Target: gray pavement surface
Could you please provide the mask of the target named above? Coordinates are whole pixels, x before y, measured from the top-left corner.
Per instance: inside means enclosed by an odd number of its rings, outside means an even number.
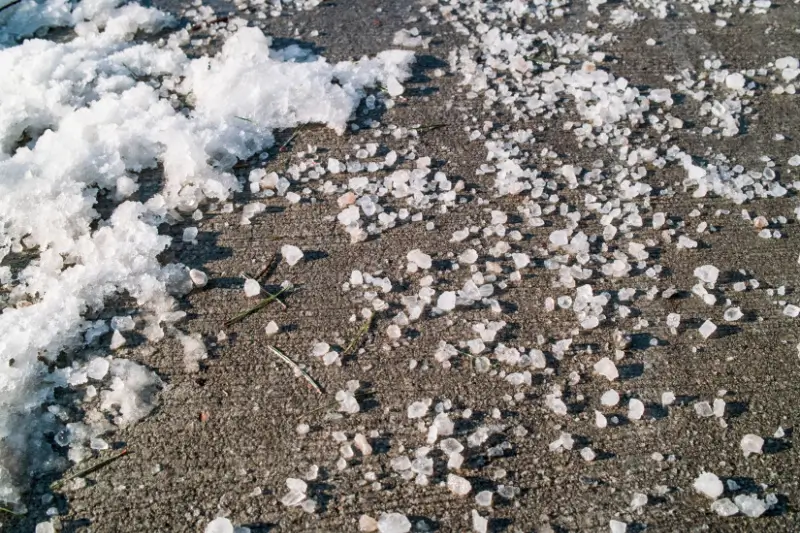
[[[440,260],[461,252],[464,245],[449,243],[451,232],[471,224],[486,225],[489,207],[514,213],[517,197],[506,197],[483,206],[476,198],[491,198],[491,178],[474,174],[486,156],[482,144],[468,142],[464,117],[508,123],[508,117],[483,108],[481,99],[467,100],[457,74],[433,77],[434,68],[445,68],[449,51],[465,41],[448,23],[430,27],[419,17],[419,5],[411,2],[333,0],[312,10],[265,21],[267,34],[313,46],[332,62],[390,49],[395,31],[417,25],[432,40],[429,50],[422,50],[405,102],[377,117],[387,125],[445,124],[443,128],[420,133],[417,154],[431,156],[447,177],[464,179],[473,199],[444,215],[427,216],[437,227],[427,231],[424,222],[405,224],[365,243],[353,244],[333,220],[339,209],[331,198],[292,205],[275,198],[249,228],[238,225],[240,213],[210,215],[200,223],[199,245],[176,244],[165,256],[209,273],[210,285],[184,299],[189,318],[180,329],[202,333],[211,354],[198,375],[185,373],[180,345],[170,339],[154,347],[131,348],[127,356],[156,370],[168,385],[154,414],[116,436],[132,453],[86,477],[87,487],[57,494],[62,532],[199,532],[218,514],[258,532],[357,532],[359,515],[395,511],[411,516],[415,531],[468,532],[476,491],[504,484],[521,489],[513,501],[496,496],[492,509],[479,509],[491,519],[489,531],[607,531],[612,518],[628,522],[630,531],[667,532],[723,531],[800,532],[797,512],[800,466],[791,431],[800,421],[799,328],[764,291],[785,285],[791,298],[799,280],[797,223],[787,223],[782,240],[759,239],[752,226],[737,216],[712,217],[717,209],[741,210],[725,198],[653,197],[655,207],[685,220],[698,205],[719,231],[703,234],[690,260],[673,246],[658,246],[660,264],[670,272],[656,284],[690,291],[695,267],[708,262],[721,268],[720,285],[731,286],[743,268],[763,286],[736,296],[747,317],[709,342],[702,342],[693,330],[708,317],[722,324],[720,307],[709,308],[693,297],[634,301],[632,316],[576,337],[579,346],[561,361],[551,360],[552,376],[536,374],[522,401],[510,400],[514,387],[476,372],[466,357],[445,371],[432,357],[439,340],[466,340],[469,324],[490,315],[478,309],[417,321],[413,338],[390,344],[384,332],[389,322],[381,313],[355,353],[341,367],[309,362],[306,354],[317,339],[346,346],[360,325],[348,319],[363,306],[340,287],[355,269],[407,280],[405,253],[418,247]],[[760,17],[742,17],[725,29],[714,28],[709,15],[680,10],[686,16],[640,21],[628,29],[613,29],[619,39],[606,50],[613,59],[608,68],[637,85],[663,86],[663,76],[700,63],[702,54],[716,53],[738,68],[756,68],[799,49],[800,8],[786,1]],[[512,444],[503,457],[489,457],[486,446],[470,452],[461,474],[472,482],[473,494],[459,499],[440,484],[447,473],[440,457],[430,486],[400,479],[389,467],[390,459],[424,444],[425,437],[406,416],[406,405],[424,397],[452,400],[454,412],[472,408],[473,418],[457,422],[457,433],[467,434],[499,408],[506,430],[491,439]],[[794,135],[800,123],[799,99],[764,95],[756,105],[745,134],[721,141],[698,137],[694,127],[681,132],[683,144],[702,154],[709,145],[747,166],[766,153],[782,163],[800,150]],[[540,266],[500,294],[506,323],[502,341],[532,346],[540,334],[549,340],[570,337],[576,321],[567,311],[544,312],[543,299],[554,294],[553,275]],[[593,376],[587,350],[609,351],[615,328],[634,334],[634,344],[619,365],[624,376],[613,385],[624,398],[639,397],[649,407],[643,421],[627,421],[623,402],[616,409],[621,425],[600,430],[593,425],[594,411],[609,384]],[[227,329],[223,322],[252,303],[242,293],[242,272],[256,274],[285,243],[300,246],[310,258],[291,269],[284,262],[270,275],[268,286],[288,279],[304,288],[286,298],[287,310],[274,305]],[[690,486],[704,469],[758,492],[780,494],[780,504],[759,519],[717,516]],[[306,128],[266,168],[279,171],[310,143],[340,159],[371,138],[359,131],[339,136],[324,128]],[[280,505],[286,477],[296,477],[311,465],[320,466],[320,478],[309,485],[322,507],[314,515]],[[335,467],[340,452],[330,433],[379,432],[371,457],[356,456],[342,472]],[[355,378],[369,394],[360,413],[331,421],[333,394]],[[578,148],[573,136],[551,128],[536,141],[587,167],[600,153]],[[321,399],[267,350],[269,342],[304,362],[328,393]],[[744,458],[738,444],[745,432],[770,436],[780,426],[788,430],[785,439],[768,439],[765,454]],[[715,418],[698,418],[691,404],[697,399],[713,400],[721,389],[727,402],[726,428]],[[790,213],[798,199],[791,196],[744,205],[751,212],[768,216]],[[525,234],[521,248],[544,245],[552,227],[529,228],[512,218],[508,226]],[[570,415],[558,417],[541,401],[555,383],[562,384]],[[589,15],[576,4],[566,18],[541,27],[581,31]],[[4,524],[4,531],[30,531],[47,506],[36,505],[37,487],[28,517]],[[570,453],[552,453],[547,446],[562,431],[569,431],[578,442]],[[636,278],[592,281],[608,291],[653,284]],[[675,337],[662,323],[669,312],[681,313],[685,329]],[[678,182],[682,177],[658,170],[645,179],[653,184]],[[628,509],[634,491],[650,495],[642,513]],[[660,408],[660,394],[671,389],[680,399],[670,408]],[[283,326],[282,332],[268,340],[263,331],[270,319]],[[599,456],[587,464],[576,451],[589,444]],[[461,284],[458,273],[440,272],[445,286]],[[396,305],[404,293],[399,285],[385,299]],[[635,334],[639,319],[661,322]],[[573,370],[584,376],[576,386],[568,383]],[[295,432],[301,422],[312,428],[304,437]],[[781,144],[771,140],[778,131],[790,138]],[[182,227],[163,228],[180,239]],[[517,425],[527,428],[527,436],[514,435]],[[218,13],[225,14],[231,6],[217,4]],[[643,46],[650,36],[661,45]],[[691,117],[691,102],[680,111]],[[228,340],[215,340],[222,329]],[[236,205],[250,201],[243,193]]]

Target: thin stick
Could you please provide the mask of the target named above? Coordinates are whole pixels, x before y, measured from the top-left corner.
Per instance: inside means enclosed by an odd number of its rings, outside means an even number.
[[[283,310],[288,310],[288,308],[286,304],[279,298],[277,294],[273,294],[265,290],[263,291],[269,296],[273,297],[276,302],[281,306]]]
[[[293,287],[291,285],[287,285],[275,294],[271,294],[253,307],[242,312],[236,315],[224,323],[225,327],[232,325],[257,312],[266,307],[270,303],[278,298],[283,293]]]
[[[436,129],[443,128],[448,126],[449,125],[444,123],[440,123],[438,124],[434,124],[421,126],[415,129],[419,132],[424,132],[431,131]]]
[[[22,0],[15,0],[5,5],[1,7],[0,6],[0,11],[2,11],[9,8],[21,3]]]
[[[279,152],[283,152],[289,144],[292,141],[299,135],[303,128],[300,126],[279,148]]]
[[[0,512],[3,512],[11,514],[15,516],[23,516],[23,513],[19,513],[3,507],[0,507]]]
[[[76,478],[81,477],[94,472],[123,457],[129,453],[129,450],[126,448],[117,454],[91,467],[87,468],[61,480],[59,480],[51,484],[51,488],[55,488]]]
[[[371,327],[374,320],[375,314],[371,314],[369,318],[365,322],[359,329],[354,337],[349,344],[342,353],[341,356],[347,355],[359,344],[363,336],[368,332]]]
[[[277,266],[280,260],[280,253],[274,253],[269,263],[267,263],[261,271],[256,275],[254,279],[259,282],[263,279],[265,280],[269,278],[272,274]]]
[[[292,368],[296,374],[302,376],[319,395],[323,394],[323,391],[319,384],[295,362],[275,347],[271,345],[268,345],[269,350]]]

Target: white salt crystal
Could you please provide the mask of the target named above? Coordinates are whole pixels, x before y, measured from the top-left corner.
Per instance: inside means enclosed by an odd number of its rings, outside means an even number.
[[[475,497],[476,504],[480,506],[487,507],[491,506],[492,504],[493,495],[492,491],[485,490],[477,493]]]
[[[265,331],[266,335],[271,336],[277,334],[280,329],[278,325],[275,321],[270,321],[265,328]]]
[[[403,86],[396,78],[392,76],[387,80],[386,87],[387,91],[390,96],[395,97],[403,94],[404,90]]]
[[[48,521],[49,522],[41,522],[36,525],[34,533],[57,533],[52,523]]]
[[[428,269],[432,266],[432,261],[431,256],[425,253],[418,249],[415,249],[407,253],[407,260],[412,264],[421,269]]]
[[[422,401],[416,401],[410,404],[407,409],[407,415],[409,419],[414,419],[421,418],[425,416],[432,402],[430,399],[427,399]]]
[[[472,526],[472,530],[476,533],[488,533],[488,520],[480,515],[474,508],[471,512]]]
[[[359,518],[359,532],[366,533],[373,533],[378,531],[378,522],[373,518],[367,515],[361,515]]]
[[[412,527],[411,523],[405,515],[398,513],[385,513],[380,515],[378,522],[378,531],[381,533],[408,533]]]
[[[742,439],[740,445],[745,457],[749,456],[751,454],[761,454],[764,443],[764,439],[758,435],[752,434],[745,434]]]
[[[627,523],[611,519],[609,522],[610,533],[626,533],[627,529]]]
[[[517,269],[521,269],[527,266],[530,262],[530,258],[528,254],[520,253],[515,253],[511,255]]]
[[[740,512],[745,515],[752,518],[756,518],[762,515],[767,509],[765,502],[759,499],[756,495],[753,494],[749,495],[741,494],[734,497],[734,501]]]
[[[206,273],[200,270],[196,269],[191,269],[189,272],[190,279],[191,279],[193,284],[197,287],[205,287],[208,282],[208,277]]]
[[[97,357],[90,361],[86,368],[87,376],[92,379],[97,380],[102,380],[106,375],[110,367],[110,363],[107,358]]]
[[[260,294],[261,290],[261,286],[256,280],[252,279],[247,279],[244,284],[244,292],[247,297],[254,297]]]
[[[743,89],[745,84],[745,79],[743,75],[739,73],[731,73],[726,77],[725,82],[726,86],[730,89],[737,90]]]
[[[704,265],[694,269],[694,276],[701,280],[702,282],[707,283],[712,286],[716,283],[719,275],[719,269],[712,265]]]
[[[436,307],[444,311],[449,311],[454,309],[456,304],[456,297],[455,292],[449,291],[445,291],[440,294],[437,300]]]
[[[589,447],[584,447],[579,452],[582,458],[587,462],[592,462],[596,457],[596,455],[594,451]]]
[[[694,409],[697,415],[704,417],[708,417],[713,416],[714,412],[708,401],[704,401],[694,403]]]
[[[675,400],[676,398],[675,394],[671,391],[666,391],[662,393],[661,398],[661,402],[662,406],[668,406],[672,404]]]
[[[698,331],[703,338],[707,339],[716,331],[717,327],[712,321],[706,320],[700,327]]]
[[[620,399],[620,394],[615,390],[611,389],[602,394],[600,400],[602,405],[607,406],[614,406],[618,404]]]
[[[723,316],[724,320],[731,322],[739,320],[743,317],[743,313],[739,307],[730,307],[724,311]]]
[[[632,420],[637,420],[641,419],[644,414],[645,410],[645,405],[639,400],[634,398],[629,401],[628,410],[628,418]]]
[[[115,350],[121,347],[126,344],[126,339],[118,330],[114,330],[111,341],[109,346],[111,350]]]
[[[210,522],[205,529],[205,533],[234,533],[234,529],[233,525],[229,519],[222,517],[218,517]]]
[[[693,484],[693,488],[698,492],[711,499],[717,499],[724,491],[724,487],[722,481],[715,474],[708,472],[704,472],[696,478]]]
[[[603,428],[607,427],[607,420],[605,416],[602,412],[595,410],[595,425],[599,428]]]
[[[783,315],[793,318],[800,316],[800,307],[796,305],[792,304],[787,304],[783,310]]]
[[[737,505],[727,498],[721,498],[723,499],[715,500],[711,505],[711,510],[717,514],[721,516],[726,517],[736,515],[739,511]]]
[[[458,476],[454,474],[448,474],[447,479],[447,486],[450,491],[454,494],[458,496],[464,496],[471,491],[471,485],[468,480],[462,477]]]
[[[640,493],[634,493],[631,500],[630,504],[630,508],[633,510],[639,509],[645,506],[648,502],[648,498],[646,494]]]
[[[607,357],[605,357],[600,360],[594,364],[594,372],[604,377],[610,381],[613,381],[620,375],[614,362]]]
[[[289,266],[293,266],[299,262],[304,256],[304,254],[302,250],[296,246],[287,244],[281,247],[281,254],[283,258]]]

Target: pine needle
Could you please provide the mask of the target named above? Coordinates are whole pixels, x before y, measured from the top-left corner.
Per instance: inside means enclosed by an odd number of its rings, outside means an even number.
[[[270,303],[278,298],[283,293],[294,288],[291,284],[281,288],[281,290],[274,294],[269,294],[269,296],[261,301],[253,307],[241,312],[225,322],[224,325],[227,327],[239,322],[245,318],[259,311],[264,308]]]
[[[4,512],[15,516],[23,516],[23,513],[19,513],[3,507],[0,507],[0,512]]]
[[[438,124],[423,125],[417,128],[416,127],[417,132],[425,132],[432,131],[438,129],[443,128],[448,126],[448,124],[442,123],[436,123]]]
[[[121,458],[129,453],[129,449],[125,448],[115,455],[106,459],[95,465],[80,471],[66,478],[57,481],[51,484],[51,489],[54,489],[72,480],[94,472]]]
[[[349,344],[341,354],[343,356],[350,354],[352,350],[353,350],[357,347],[364,335],[368,332],[371,327],[375,317],[375,314],[371,314],[369,318],[365,322],[359,329],[356,333],[354,337]]]
[[[294,361],[272,345],[267,345],[270,351],[293,369],[296,374],[304,378],[315,391],[319,394],[324,394],[320,385]]]

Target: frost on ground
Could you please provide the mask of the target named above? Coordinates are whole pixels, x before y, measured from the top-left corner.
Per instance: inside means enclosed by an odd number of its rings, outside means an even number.
[[[0,185],[0,276],[2,287],[0,325],[0,438],[4,442],[0,468],[0,500],[15,504],[33,476],[65,467],[59,450],[70,446],[69,459],[82,460],[84,441],[111,431],[107,424],[74,420],[53,401],[56,389],[73,389],[90,398],[99,393],[101,410],[117,412],[117,425],[133,423],[152,409],[152,388],[160,382],[151,371],[117,358],[111,365],[110,381],[86,373],[87,348],[100,356],[124,345],[124,331],[135,329],[154,343],[164,337],[183,316],[172,299],[208,282],[202,272],[159,263],[157,257],[171,242],[157,231],[158,224],[179,222],[213,202],[223,202],[242,186],[230,171],[234,164],[274,145],[273,129],[320,122],[341,133],[368,88],[400,83],[409,76],[411,52],[387,51],[373,58],[334,64],[304,51],[272,49],[270,38],[242,21],[232,24],[220,53],[191,60],[182,50],[190,38],[186,30],[177,30],[157,39],[151,35],[176,24],[171,15],[136,4],[26,0],[0,13]],[[110,323],[87,318],[123,294],[137,303]],[[145,200],[138,192],[143,171],[163,171],[163,188]],[[73,26],[76,36],[62,43],[29,37],[56,26]],[[206,352],[194,340],[186,355],[189,370]],[[101,198],[113,203],[114,209],[104,218],[96,208]],[[303,253],[290,246],[286,260],[294,264]],[[62,353],[69,354],[71,363],[55,362]],[[47,441],[55,433],[56,449]]]

